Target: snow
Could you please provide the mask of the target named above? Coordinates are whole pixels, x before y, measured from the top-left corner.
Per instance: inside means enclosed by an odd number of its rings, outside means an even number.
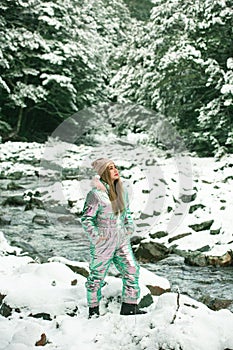
[[[168,349],[199,350],[218,350],[233,347],[233,337],[232,330],[233,314],[227,310],[213,311],[201,303],[184,295],[179,295],[179,302],[177,293],[166,293],[158,297],[153,297],[153,303],[146,308],[148,314],[133,316],[123,316],[119,315],[120,304],[116,301],[121,292],[121,279],[108,275],[106,279],[107,284],[103,288],[103,301],[100,308],[101,317],[88,319],[87,314],[85,283],[85,278],[75,273],[64,264],[67,263],[71,264],[76,263],[60,257],[63,262],[53,261],[42,264],[38,264],[28,257],[18,255],[12,256],[0,256],[0,293],[7,296],[2,300],[13,308],[19,308],[20,312],[14,312],[7,318],[0,315],[0,350],[31,350],[44,332],[48,341],[45,349],[74,350],[80,347],[84,350],[101,349],[144,349],[151,350]],[[157,276],[141,267],[141,276],[140,285],[143,295],[149,294],[145,284],[159,283],[161,287],[169,287],[169,282]],[[29,316],[40,312],[49,313],[51,317],[51,321]],[[68,314],[78,306],[78,312],[73,317]],[[106,308],[104,301],[110,297],[113,297]],[[72,280],[77,280],[77,284],[71,285]],[[0,246],[2,251],[5,246],[4,242]],[[55,260],[59,260],[58,256]]]
[[[226,156],[219,161],[213,158],[203,158],[183,156],[178,156],[167,159],[162,156],[154,156],[155,164],[148,161],[151,153],[146,149],[141,149],[136,145],[137,140],[130,135],[125,140],[139,149],[135,158],[135,148],[124,149],[124,158],[119,157],[119,150],[114,144],[117,140],[112,140],[116,156],[112,155],[117,165],[125,167],[121,174],[129,193],[130,207],[136,226],[136,234],[150,240],[150,234],[159,231],[167,231],[168,235],[155,241],[162,243],[169,247],[175,243],[178,249],[191,250],[200,248],[208,244],[210,248],[209,255],[217,252],[221,255],[233,249],[233,242],[231,209],[233,204],[233,199],[231,194],[232,178],[232,168],[227,165],[233,163],[233,155]],[[74,206],[70,209],[71,213],[80,212],[84,204],[85,196],[91,185],[90,179],[75,178],[74,180],[61,180],[61,169],[79,169],[83,172],[90,168],[94,155],[94,147],[82,145],[78,146],[52,139],[45,145],[34,143],[26,143],[14,142],[14,148],[10,142],[1,145],[1,159],[2,171],[12,174],[18,171],[29,176],[33,175],[36,170],[41,174],[37,190],[41,191],[43,203],[57,203],[65,205],[70,200],[75,202]],[[215,235],[211,234],[210,230],[196,232],[189,226],[209,220],[214,220],[211,230],[220,229],[220,233]],[[183,194],[196,194],[196,198],[191,203],[183,203],[179,196]],[[169,243],[168,239],[189,231],[190,235]],[[189,213],[190,206],[204,204],[204,208],[197,209],[193,213]],[[28,160],[38,161],[36,165],[28,164]],[[142,221],[141,214],[148,215]],[[47,163],[51,164],[51,169],[48,169]],[[45,160],[46,167],[42,168]],[[96,159],[100,156],[97,152]],[[40,166],[37,165],[41,159]],[[142,222],[144,226],[140,226]],[[104,146],[99,151],[103,150]]]
[[[221,93],[224,94],[229,94],[229,93],[233,94],[233,84],[224,84],[221,89]]]
[[[20,248],[10,246],[4,236],[4,232],[0,232],[0,294],[5,296],[2,301],[13,308],[12,314],[6,318],[0,315],[0,350],[31,350],[44,332],[48,341],[46,349],[67,350],[122,349],[129,350],[138,349],[157,350],[161,349],[194,350],[220,350],[233,348],[233,335],[232,330],[233,314],[228,310],[213,311],[203,304],[185,295],[168,292],[158,296],[152,296],[154,302],[146,308],[148,314],[133,316],[119,316],[120,305],[118,300],[121,294],[122,280],[113,274],[106,277],[100,309],[101,317],[88,319],[85,284],[86,278],[73,272],[67,265],[78,266],[88,270],[88,264],[69,260],[63,257],[52,257],[47,263],[41,264],[22,253]],[[142,220],[149,225],[145,228],[137,228],[137,234],[144,236],[145,240],[152,241],[148,234],[162,230],[168,232],[168,236],[153,240],[169,246],[175,243],[179,249],[194,250],[209,244],[211,249],[207,254],[221,255],[233,249],[232,238],[232,227],[231,210],[233,202],[231,193],[232,181],[232,169],[227,165],[232,164],[232,154],[217,162],[214,158],[204,158],[190,157],[190,162],[178,163],[182,160],[157,157],[155,166],[149,165],[150,171],[144,166],[143,157],[137,161],[131,155],[129,149],[124,149],[125,157],[120,161],[126,167],[122,172],[126,179],[126,183],[130,190],[130,207],[137,226],[142,212],[153,216]],[[31,166],[25,160],[41,160],[45,146],[34,143],[9,143],[1,145],[2,171],[13,174],[18,171],[31,176],[34,170],[38,170],[38,162]],[[51,191],[44,195],[43,200],[53,198],[64,203],[69,199],[77,199],[76,209],[81,210],[89,181],[76,179],[50,183],[42,189]],[[78,165],[83,171],[88,167],[86,160],[94,149],[87,147],[64,144],[52,154],[52,147],[48,150],[47,154],[53,164],[57,164],[73,168]],[[149,293],[148,285],[169,289],[171,285],[167,279],[158,276],[141,267],[140,276],[141,298]],[[211,235],[209,230],[196,232],[188,226],[208,220],[214,220],[211,230],[220,228],[220,234]],[[197,194],[195,199],[190,203],[180,206],[173,199],[179,200],[179,194]],[[190,235],[169,244],[168,239],[183,232],[190,232]],[[50,313],[51,321],[29,316],[39,313]],[[206,205],[203,209],[199,208],[192,213],[188,212],[189,206],[196,204]],[[180,209],[182,215],[171,228],[171,221]],[[155,190],[152,194],[142,191],[150,189],[152,183]],[[158,216],[153,215],[153,210],[161,211]],[[192,178],[181,175],[182,170]],[[52,178],[52,170],[45,175]],[[166,211],[168,206],[172,208],[171,212]],[[66,161],[62,162],[63,154]],[[132,159],[132,163],[126,159]]]

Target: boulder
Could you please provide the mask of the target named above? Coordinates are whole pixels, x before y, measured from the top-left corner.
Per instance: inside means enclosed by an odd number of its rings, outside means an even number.
[[[164,231],[158,231],[154,233],[150,233],[149,235],[152,239],[156,238],[160,238],[164,237],[168,235],[168,232]]]
[[[11,218],[9,217],[7,217],[3,215],[1,216],[0,217],[0,226],[7,225],[9,225],[11,222]]]
[[[45,226],[49,225],[49,221],[47,216],[45,215],[35,215],[32,220],[32,222],[37,224],[40,225]]]
[[[194,201],[196,198],[197,194],[196,192],[192,194],[187,195],[189,194],[181,194],[179,198],[183,201],[181,202],[188,203]]]
[[[3,203],[3,206],[23,206],[25,205],[25,201],[22,195],[14,195],[16,196],[11,196],[6,199]]]
[[[233,300],[224,299],[214,298],[209,295],[204,295],[198,300],[208,306],[211,309],[215,311],[219,311],[217,310],[228,308],[233,302]]]
[[[175,236],[168,239],[168,243],[170,243],[174,241],[185,237],[192,234],[193,233],[189,232],[187,233],[183,233]]]
[[[141,241],[139,245],[135,251],[135,255],[138,260],[142,262],[156,262],[165,258],[168,256],[169,252],[168,248],[164,245],[159,243],[153,242],[145,242]]]
[[[209,265],[221,267],[229,266],[233,266],[233,255],[232,251],[227,252],[221,256],[217,256],[205,255],[198,251],[194,251],[196,252],[189,252],[186,256],[184,262],[189,265],[194,266],[209,266]]]
[[[206,206],[202,204],[194,204],[196,205],[191,205],[189,209],[189,213],[192,214],[195,210],[200,209],[202,209]]]
[[[13,190],[11,191],[17,190],[25,188],[24,187],[20,185],[13,181],[12,181],[8,183],[7,186],[7,190]]]
[[[195,231],[197,232],[200,231],[209,230],[212,225],[214,222],[214,220],[207,220],[209,221],[205,221],[201,223],[191,225],[187,225]]]
[[[228,266],[233,266],[233,253],[232,251],[228,251],[230,252],[227,252],[221,256],[207,256],[207,259],[208,265],[219,266],[223,266],[221,267]]]
[[[206,256],[199,252],[191,252],[185,255],[184,263],[189,265],[192,266],[198,266],[203,267],[208,265]]]
[[[213,235],[215,235],[220,234],[221,230],[221,228],[217,228],[219,229],[214,229],[210,230],[210,234]]]

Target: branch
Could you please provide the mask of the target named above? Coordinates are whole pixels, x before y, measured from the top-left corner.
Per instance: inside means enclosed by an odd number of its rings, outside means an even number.
[[[174,324],[174,322],[176,318],[178,311],[180,307],[180,293],[178,285],[177,287],[177,307],[175,313],[171,322],[171,324]]]

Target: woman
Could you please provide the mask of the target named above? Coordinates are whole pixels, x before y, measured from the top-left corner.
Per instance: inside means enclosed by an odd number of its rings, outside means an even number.
[[[127,191],[123,187],[118,171],[113,161],[107,158],[99,158],[92,163],[93,167],[99,175],[100,179],[96,179],[93,188],[88,192],[82,213],[81,222],[84,229],[90,241],[90,273],[86,282],[87,296],[87,300],[89,308],[89,318],[95,315],[99,316],[99,303],[101,299],[101,289],[105,284],[104,279],[107,273],[109,266],[113,262],[121,274],[123,282],[122,297],[122,303],[120,313],[121,315],[142,314],[146,313],[138,308],[137,301],[140,294],[140,290],[138,282],[139,272],[139,265],[135,259],[130,243],[130,236],[134,230],[134,224],[130,212],[128,195]]]

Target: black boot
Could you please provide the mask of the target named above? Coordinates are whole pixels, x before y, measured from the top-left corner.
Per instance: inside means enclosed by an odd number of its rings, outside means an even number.
[[[98,317],[99,315],[99,306],[95,306],[97,307],[90,307],[89,310],[89,318],[88,316],[89,320],[92,316],[94,316]]]
[[[146,314],[146,311],[140,310],[137,304],[133,304],[125,303],[123,302],[121,307],[120,314],[123,315],[129,315],[142,314]]]

